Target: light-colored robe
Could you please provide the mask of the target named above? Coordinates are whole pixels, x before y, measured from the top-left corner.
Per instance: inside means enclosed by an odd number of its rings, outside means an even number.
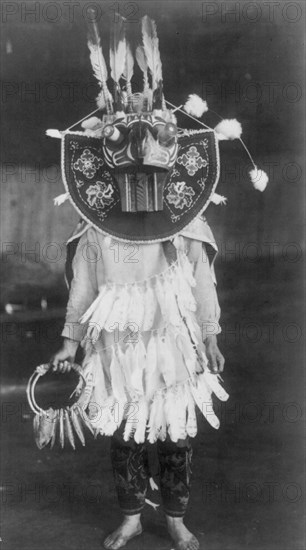
[[[216,252],[216,245],[206,220],[196,218],[174,241],[176,254],[170,258],[162,243],[140,244],[119,242],[102,234],[90,225],[82,229],[73,261],[73,277],[71,285],[63,336],[81,342],[85,350],[84,375],[92,380],[92,389],[87,401],[89,416],[97,433],[111,435],[123,420],[127,420],[125,438],[133,436],[138,443],[147,437],[152,443],[158,438],[164,439],[167,431],[173,441],[197,434],[195,404],[199,407],[211,425],[218,428],[219,422],[213,411],[211,395],[214,391],[222,400],[227,398],[217,376],[209,372],[203,341],[208,334],[218,334],[220,311],[216,291],[213,264],[208,259],[207,246]]]

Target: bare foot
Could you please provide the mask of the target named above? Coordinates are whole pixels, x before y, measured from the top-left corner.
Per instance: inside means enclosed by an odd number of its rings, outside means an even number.
[[[199,550],[199,542],[196,538],[186,527],[183,522],[183,518],[175,518],[168,516],[166,516],[168,531],[175,544],[175,550]]]
[[[140,535],[142,532],[142,528],[140,520],[140,514],[136,514],[138,515],[125,516],[123,521],[121,525],[110,535],[105,539],[104,543],[104,547],[108,550],[116,550],[126,545],[129,540],[136,536]]]

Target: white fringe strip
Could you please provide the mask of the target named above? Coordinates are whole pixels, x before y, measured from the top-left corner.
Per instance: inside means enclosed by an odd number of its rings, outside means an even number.
[[[196,303],[191,288],[195,286],[195,281],[193,275],[193,268],[185,253],[178,250],[178,260],[172,266],[163,272],[142,282],[123,285],[113,284],[104,285],[101,289],[99,295],[80,319],[81,324],[88,323],[87,336],[94,344],[103,329],[110,333],[118,329],[118,320],[121,328],[132,322],[141,331],[150,331],[153,327],[156,313],[160,312],[165,322],[169,322],[175,326],[179,326],[183,323],[181,313],[185,316],[196,310]]]

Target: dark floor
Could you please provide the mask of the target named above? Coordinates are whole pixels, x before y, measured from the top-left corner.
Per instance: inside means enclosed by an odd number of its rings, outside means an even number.
[[[303,439],[304,407],[301,292],[302,286],[301,265],[286,262],[280,257],[273,262],[219,266],[218,271],[220,301],[223,309],[223,333],[220,339],[220,346],[226,358],[225,385],[232,397],[226,405],[216,407],[222,422],[221,430],[215,431],[201,420],[199,434],[194,443],[193,487],[187,523],[199,538],[203,550],[302,550],[306,547],[303,526],[304,480]],[[26,402],[25,387],[28,377],[36,365],[47,360],[58,346],[62,311],[46,320],[3,318],[2,389],[2,443],[5,453],[2,464],[2,540],[4,550],[97,550],[101,548],[103,539],[119,522],[120,516],[116,503],[109,458],[109,440],[103,437],[93,442],[89,437],[87,446],[76,451],[55,449],[39,451],[35,445],[32,433],[32,415]],[[172,548],[166,532],[162,512],[147,507],[144,516],[145,533],[127,546],[131,549],[161,550]],[[158,501],[155,492],[149,498]]]

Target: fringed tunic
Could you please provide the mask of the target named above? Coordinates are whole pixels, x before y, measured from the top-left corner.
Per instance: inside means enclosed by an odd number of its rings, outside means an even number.
[[[87,380],[85,402],[90,421],[97,434],[112,435],[122,422],[126,420],[124,438],[134,437],[136,442],[163,440],[168,433],[173,442],[197,434],[197,424],[195,411],[196,405],[214,428],[219,428],[219,421],[212,409],[212,392],[222,401],[228,397],[221,385],[218,376],[209,372],[203,339],[209,334],[220,333],[219,321],[220,311],[216,293],[213,265],[208,259],[207,248],[217,249],[214,238],[206,222],[198,217],[179,236],[175,237],[173,250],[165,243],[139,244],[119,242],[103,235],[91,226],[84,228],[78,243],[72,264],[73,274],[63,336],[80,342],[84,349],[83,370]]]

